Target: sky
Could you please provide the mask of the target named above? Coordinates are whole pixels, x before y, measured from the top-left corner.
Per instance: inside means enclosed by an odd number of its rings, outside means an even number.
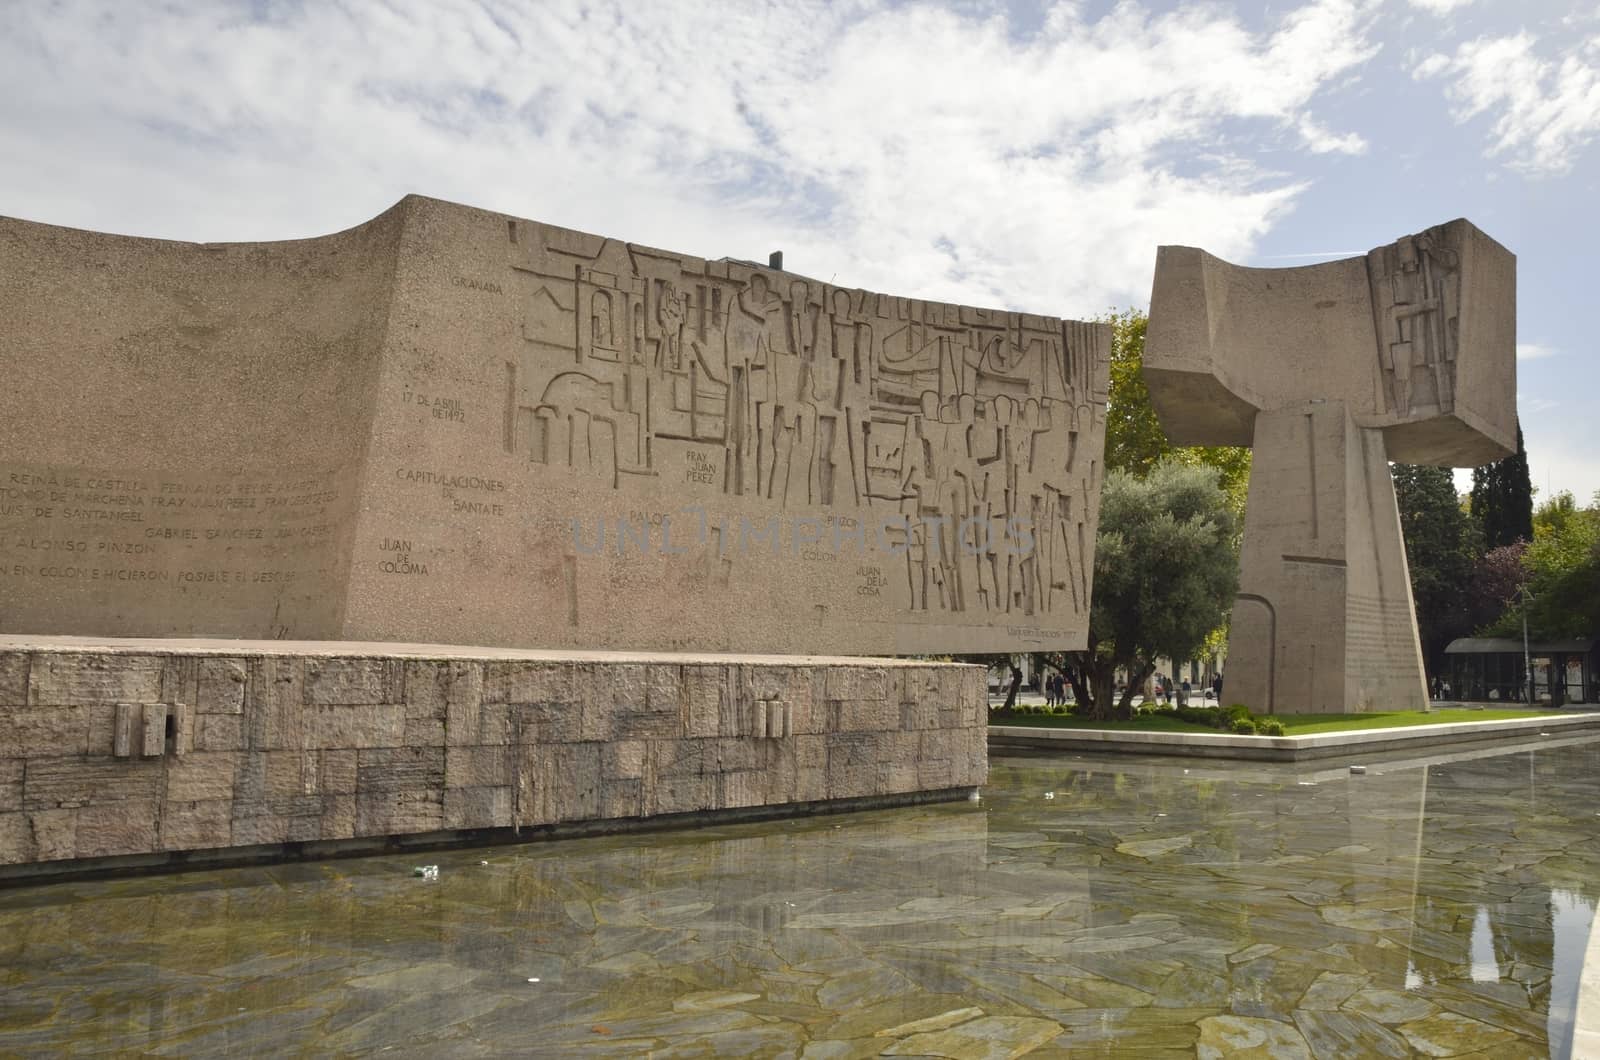
[[[1536,489],[1600,492],[1600,363],[1591,350],[1588,247],[1600,246],[1600,6],[1592,0],[1324,0],[1186,3],[1097,0],[839,0],[425,0],[421,2],[0,2],[0,215],[110,232],[196,241],[293,239],[350,228],[414,192],[701,256],[759,259],[781,248],[788,268],[822,280],[910,296],[1081,318],[1148,304],[1156,247],[1193,244],[1236,263],[1277,268],[1348,256],[1464,215],[1518,257],[1518,404]]]

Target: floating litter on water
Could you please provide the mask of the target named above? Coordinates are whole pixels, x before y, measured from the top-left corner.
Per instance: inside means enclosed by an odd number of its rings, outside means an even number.
[[[1156,813],[1155,816],[1159,818],[1163,818],[1168,815],[1165,813]]]
[[[1296,786],[1316,786],[1315,782],[1303,781],[1298,781]]]
[[[439,871],[437,865],[415,866],[413,872],[413,876],[430,880],[437,879]]]
[[[486,860],[480,860],[479,863],[480,866],[488,866],[489,862]]]
[[[527,979],[527,982],[532,983],[537,983],[541,980],[537,977],[531,977]]]
[[[1052,800],[1055,798],[1055,794],[1052,790],[1047,792],[1045,792],[1043,797],[1047,800]]]
[[[1365,774],[1367,770],[1365,766],[1357,765],[1353,765],[1349,767],[1349,772],[1352,774]]]

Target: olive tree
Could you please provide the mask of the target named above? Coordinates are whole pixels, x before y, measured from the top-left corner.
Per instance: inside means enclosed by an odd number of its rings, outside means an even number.
[[[1068,672],[1079,704],[1098,720],[1130,717],[1133,692],[1153,673],[1158,657],[1180,659],[1194,656],[1225,618],[1237,589],[1238,523],[1215,468],[1163,459],[1143,477],[1112,469],[1104,479],[1087,646]],[[1115,675],[1120,668],[1130,676],[1120,700],[1113,704]]]

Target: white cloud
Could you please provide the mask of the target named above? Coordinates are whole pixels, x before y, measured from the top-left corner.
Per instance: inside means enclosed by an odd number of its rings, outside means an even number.
[[[1312,152],[1318,154],[1335,152],[1349,154],[1361,154],[1366,151],[1367,141],[1357,133],[1336,134],[1326,129],[1308,115],[1302,115],[1298,127],[1306,145]]]
[[[1510,167],[1535,174],[1557,174],[1570,168],[1577,153],[1600,134],[1600,35],[1577,41],[1558,59],[1545,59],[1536,54],[1534,38],[1525,32],[1513,36],[1480,38],[1460,45],[1453,55],[1431,54],[1414,69],[1415,78],[1448,77],[1447,93],[1454,102],[1456,122],[1465,122],[1480,115],[1494,114],[1489,155],[1504,158]]]
[[[1431,12],[1436,15],[1446,15],[1475,1],[1473,0],[1409,0],[1410,4],[1414,7]]]
[[[1372,0],[1310,0],[1258,34],[1221,6],[1196,4],[1158,15],[1130,2],[1091,22],[1075,2],[1054,3],[1037,33],[1020,39],[1000,13],[864,0],[705,0],[649,3],[529,0],[486,7],[460,0],[378,6],[295,5],[254,19],[239,8],[158,9],[86,2],[5,7],[0,27],[0,209],[58,223],[189,239],[287,238],[349,226],[411,190],[707,256],[757,257],[781,246],[791,267],[825,279],[930,297],[1083,315],[1145,298],[1156,244],[1188,242],[1237,259],[1293,204],[1305,185],[1247,161],[1261,139],[1293,135],[1312,151],[1362,151],[1361,137],[1323,128],[1312,112],[1320,93],[1349,80],[1378,49],[1368,38]]]
[[[1517,343],[1516,348],[1516,360],[1525,361],[1539,359],[1551,356],[1559,352],[1553,347],[1547,345],[1531,343]]]

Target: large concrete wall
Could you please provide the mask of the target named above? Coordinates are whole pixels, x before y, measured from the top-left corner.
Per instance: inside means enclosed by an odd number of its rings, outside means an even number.
[[[51,643],[45,639],[0,637],[0,866],[165,854],[379,837],[418,837],[465,830],[613,824],[649,816],[969,791],[987,779],[984,673],[979,667],[872,660],[465,651],[450,653],[399,645],[152,641]]]
[[[0,633],[378,640],[555,648],[884,654],[1081,647],[1085,636],[1097,517],[1109,343],[1107,326],[874,295],[730,260],[708,261],[413,196],[372,222],[326,239],[251,245],[179,245],[0,220],[0,227],[0,571]]]
[[[398,208],[355,230],[320,239],[261,245],[199,245],[115,237],[0,218],[0,498],[0,631],[148,636],[202,631],[233,636],[329,638],[339,635],[354,525],[404,214]]]

